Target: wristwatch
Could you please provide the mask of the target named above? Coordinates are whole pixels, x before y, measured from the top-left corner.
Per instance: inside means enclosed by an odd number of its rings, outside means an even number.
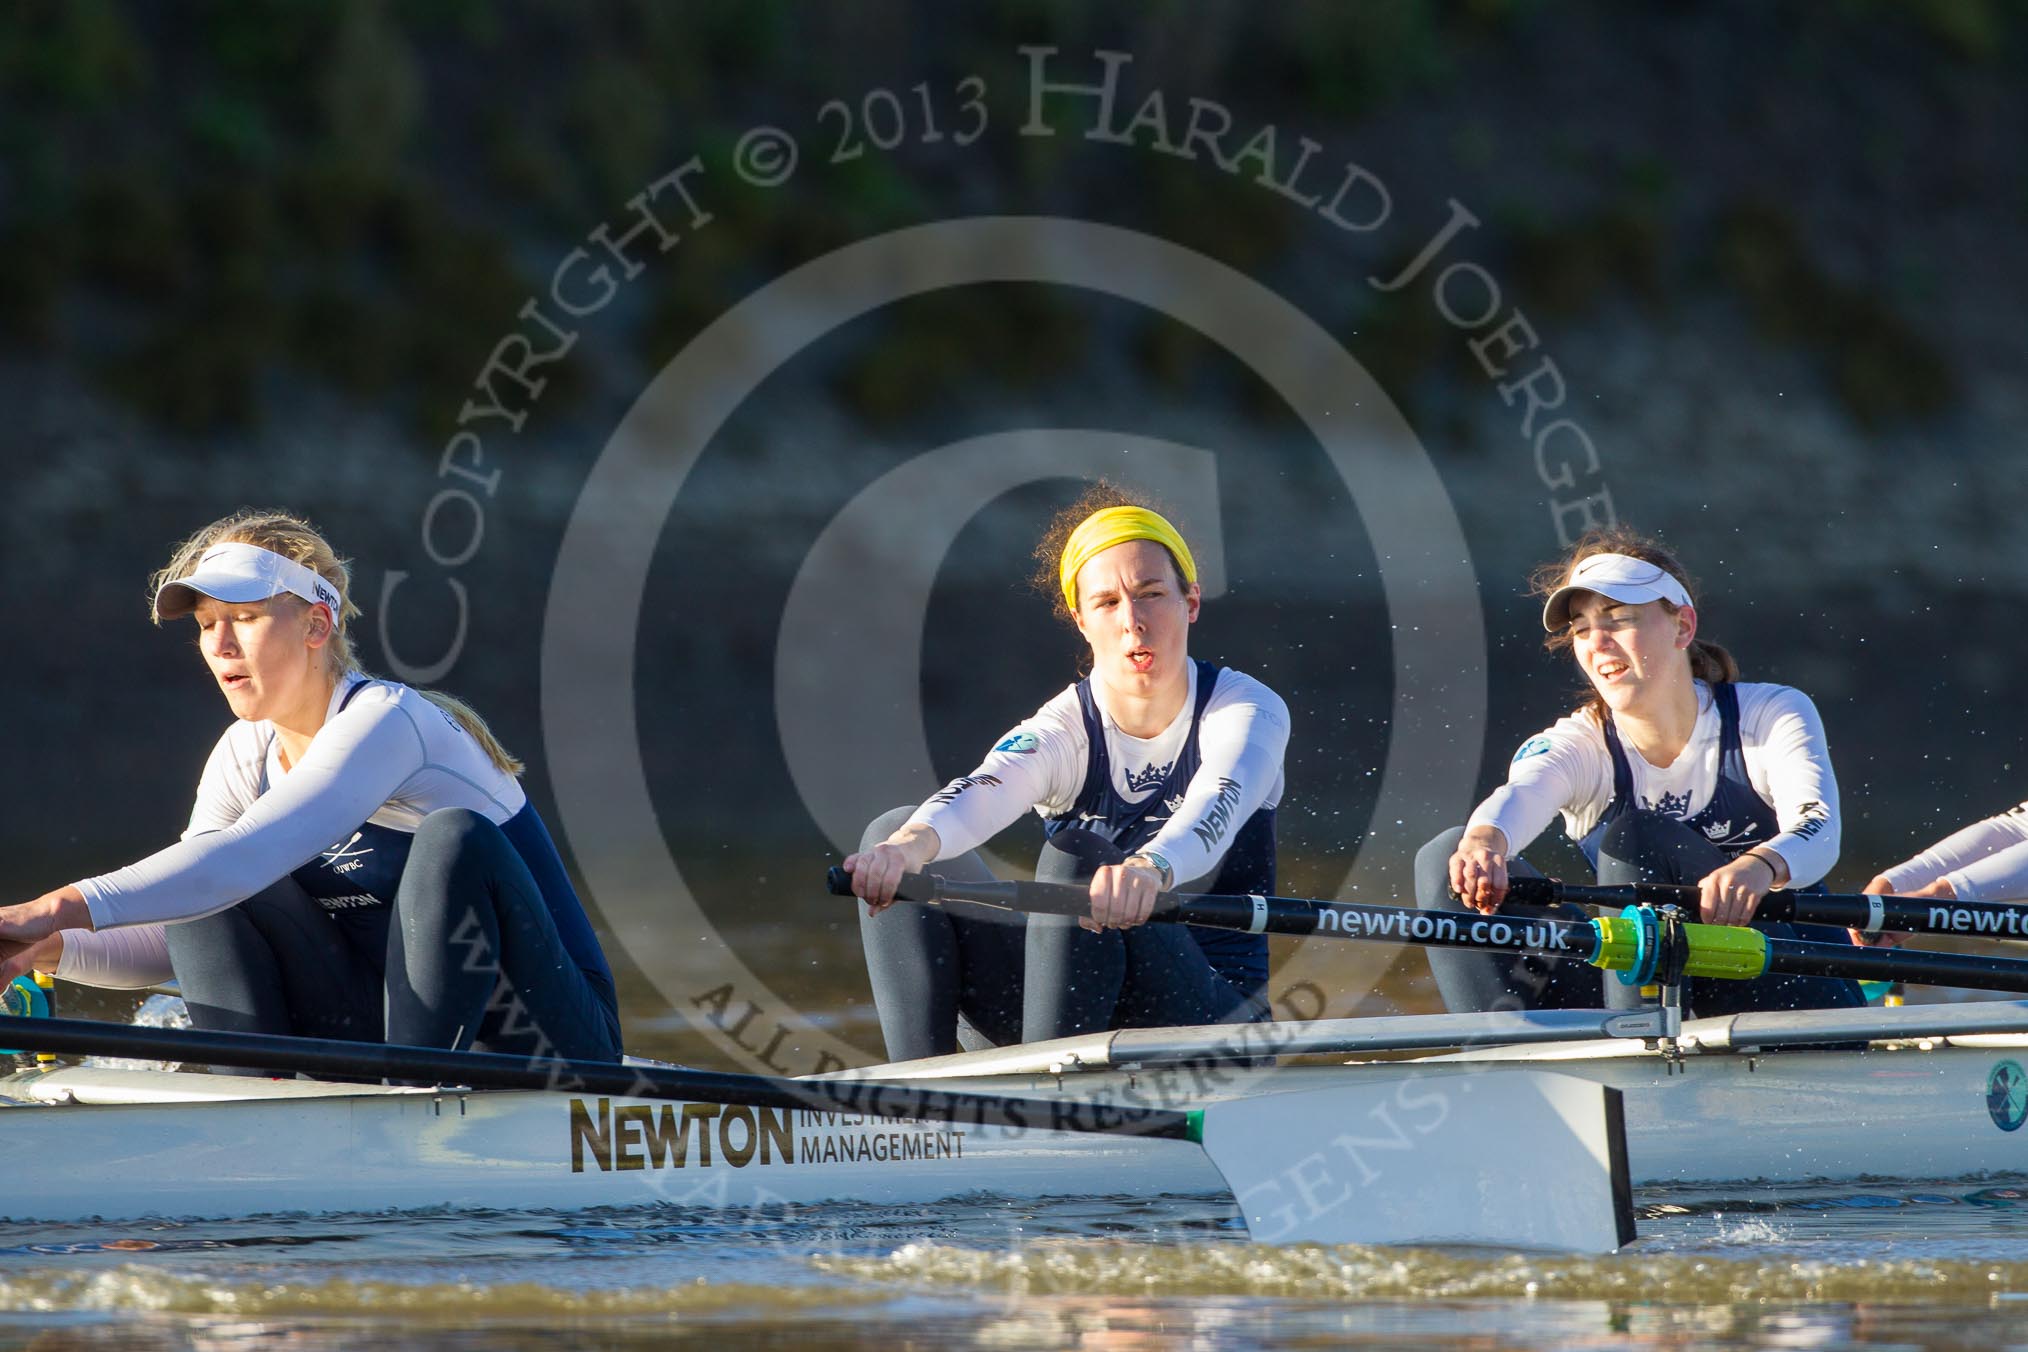
[[[1152,866],[1160,877],[1158,890],[1167,891],[1172,887],[1174,880],[1174,869],[1164,855],[1151,850],[1142,850],[1131,856],[1128,862],[1138,859]]]

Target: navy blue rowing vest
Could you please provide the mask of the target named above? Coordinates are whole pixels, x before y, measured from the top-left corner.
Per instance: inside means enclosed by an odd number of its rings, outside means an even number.
[[[1698,815],[1681,820],[1716,845],[1730,860],[1781,833],[1777,812],[1752,787],[1744,760],[1737,690],[1731,682],[1712,682],[1709,687],[1720,718],[1720,750],[1717,781],[1709,804]],[[1593,868],[1597,868],[1600,842],[1607,829],[1622,813],[1635,807],[1631,766],[1612,719],[1606,715],[1603,729],[1614,772],[1614,796],[1602,816],[1579,844]],[[1668,815],[1666,803],[1655,808]]]
[[[335,916],[355,912],[378,912],[378,919],[367,923],[385,932],[387,914],[404,871],[413,839],[412,834],[366,821],[347,840],[336,843],[312,860],[293,870],[290,876],[321,906]],[[347,691],[334,714],[341,713],[370,682],[360,681]],[[261,789],[267,791],[266,766],[264,761]]]
[[[378,971],[382,970],[393,903],[413,845],[414,834],[367,821],[350,835],[289,874],[345,931],[348,938]],[[531,799],[499,828],[528,869],[550,911],[566,951],[610,1009],[616,1007],[616,988],[608,964],[546,827]],[[360,681],[347,692],[336,711],[341,713],[370,682]],[[261,790],[268,788],[263,762]]]
[[[1732,859],[1780,834],[1779,816],[1751,785],[1744,760],[1737,690],[1731,682],[1713,682],[1710,686],[1720,717],[1720,751],[1718,777],[1710,803],[1698,815],[1682,820]],[[1609,716],[1604,720],[1604,732],[1614,768],[1615,795],[1600,820],[1581,842],[1581,847],[1596,872],[1601,839],[1611,822],[1634,805],[1631,770],[1621,742]],[[1772,937],[1801,939],[1826,944],[1850,944],[1850,936],[1840,927],[1756,921],[1753,925]],[[1821,994],[1805,1007],[1861,1007],[1867,1002],[1857,982],[1836,978],[1808,978],[1811,984],[1821,983]],[[1745,985],[1756,989],[1771,981],[1795,981],[1791,978],[1762,977]],[[1825,884],[1821,880],[1797,892],[1824,892]],[[1749,996],[1744,1008],[1762,1008]],[[1780,1004],[1765,1007],[1788,1008],[1793,1006]]]
[[[1196,660],[1197,688],[1189,732],[1177,759],[1141,801],[1130,803],[1116,791],[1110,768],[1103,718],[1092,695],[1088,676],[1076,686],[1089,750],[1083,789],[1069,811],[1044,822],[1045,835],[1052,838],[1063,830],[1087,830],[1104,837],[1130,856],[1148,843],[1166,825],[1200,766],[1199,727],[1220,670],[1214,663]],[[1256,810],[1235,833],[1209,890],[1216,893],[1274,895],[1276,876],[1275,810],[1266,807]],[[1186,927],[1214,970],[1247,995],[1264,988],[1269,974],[1266,936]]]

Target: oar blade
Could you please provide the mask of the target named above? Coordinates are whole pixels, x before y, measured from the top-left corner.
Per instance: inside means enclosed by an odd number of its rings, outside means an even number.
[[[1324,1089],[1265,1094],[1210,1105],[1201,1116],[1200,1142],[1231,1186],[1255,1240],[1266,1243],[1461,1245],[1587,1253],[1612,1252],[1635,1237],[1620,1091],[1570,1075],[1505,1067],[1497,1071],[1449,1069],[1365,1078]]]

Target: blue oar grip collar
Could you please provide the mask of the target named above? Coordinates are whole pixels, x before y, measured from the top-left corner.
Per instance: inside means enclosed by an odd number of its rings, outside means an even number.
[[[1632,923],[1635,940],[1635,955],[1632,967],[1617,972],[1618,980],[1624,985],[1636,987],[1653,984],[1661,947],[1659,929],[1656,913],[1651,907],[1630,904],[1621,911],[1622,918]]]

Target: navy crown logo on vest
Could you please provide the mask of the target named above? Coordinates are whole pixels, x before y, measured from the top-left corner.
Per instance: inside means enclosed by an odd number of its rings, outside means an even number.
[[[1144,793],[1163,784],[1173,767],[1173,763],[1157,767],[1151,764],[1140,771],[1130,769],[1126,770],[1124,776],[1128,789],[1137,794]]]
[[[1728,681],[1709,685],[1720,717],[1720,752],[1718,774],[1711,799],[1700,813],[1679,819],[1717,846],[1731,860],[1781,834],[1779,815],[1752,785],[1745,762],[1737,688]],[[1610,825],[1635,802],[1631,766],[1609,714],[1604,722],[1604,733],[1614,768],[1614,798],[1580,846],[1595,872],[1598,867],[1600,844]],[[1773,936],[1845,943],[1844,931],[1829,927],[1778,922],[1759,926]],[[1822,826],[1814,818],[1798,827],[1798,834],[1811,835]],[[1805,815],[1822,814],[1822,804],[1810,803],[1803,807]],[[1797,891],[1822,892],[1825,885],[1820,881]]]
[[[1780,834],[1779,816],[1751,785],[1744,758],[1737,688],[1730,682],[1720,682],[1709,685],[1720,719],[1720,751],[1718,775],[1710,802],[1696,815],[1688,815],[1689,793],[1678,798],[1665,792],[1660,802],[1650,805],[1650,809],[1678,819],[1719,846],[1731,858]],[[1579,844],[1595,871],[1598,864],[1600,842],[1609,826],[1631,807],[1642,806],[1634,793],[1631,765],[1610,714],[1602,726],[1613,768],[1615,795],[1600,818]]]

